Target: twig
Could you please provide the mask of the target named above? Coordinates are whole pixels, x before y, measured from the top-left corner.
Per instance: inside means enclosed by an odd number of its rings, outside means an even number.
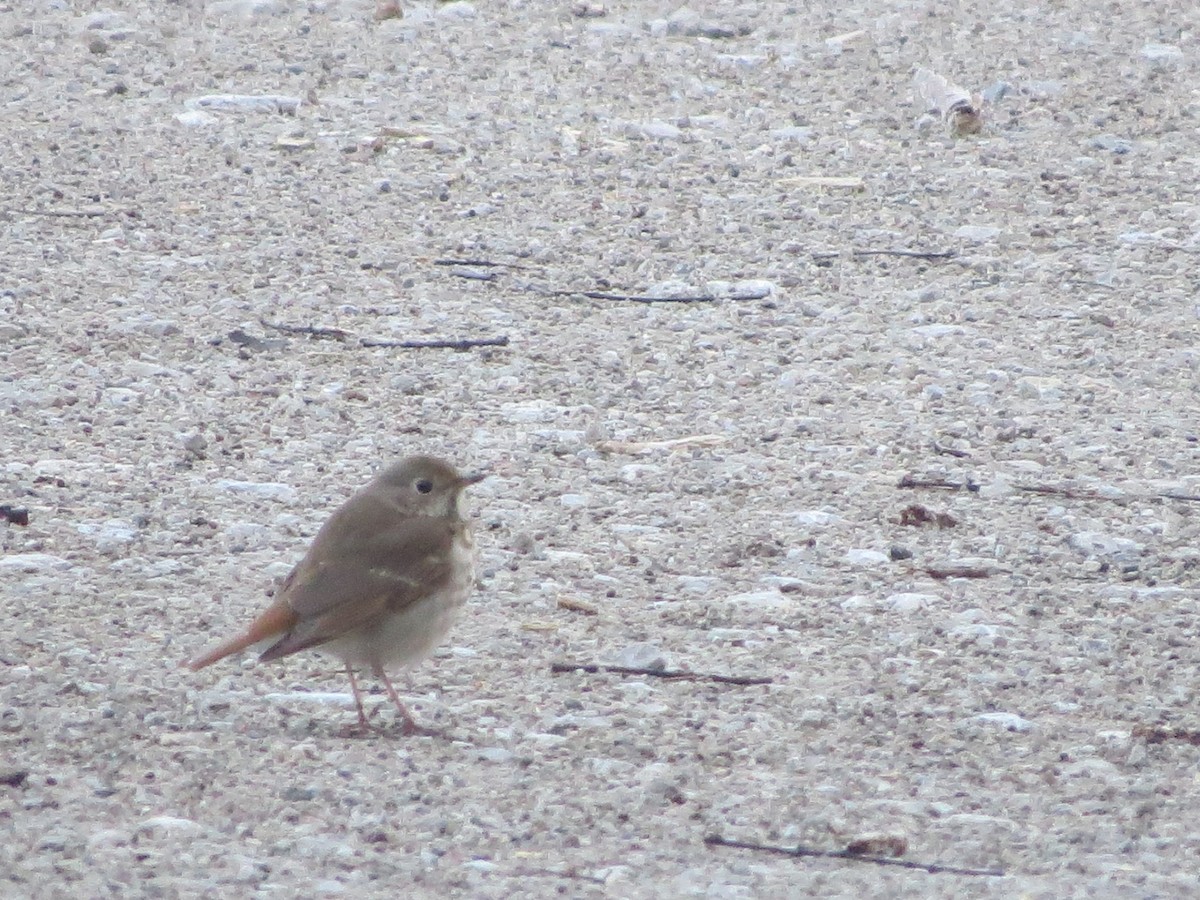
[[[766,676],[733,676],[677,670],[673,670],[566,662],[551,662],[551,673],[583,672],[588,674],[609,673],[656,677],[671,680],[704,681],[726,684],[747,686],[769,684],[773,683],[773,678]]]
[[[83,209],[42,210],[18,208],[5,208],[4,212],[26,215],[49,217],[74,218],[86,218],[101,217],[109,215],[117,215],[128,211],[124,209],[108,209],[100,207],[95,207]]]
[[[935,440],[932,444],[932,449],[938,454],[952,456],[956,458],[968,458],[971,454],[967,451],[954,448],[941,444]]]
[[[946,567],[925,567],[919,570],[935,579],[942,580],[953,578],[982,579],[991,577],[993,573],[991,569],[980,567],[956,566]]]
[[[919,479],[911,475],[904,475],[896,486],[902,488],[930,488],[956,490],[966,490],[970,492],[977,492],[981,489],[979,485],[969,480],[962,483],[954,482],[942,479]]]
[[[506,346],[510,343],[507,335],[489,338],[410,340],[399,341],[370,338],[357,338],[358,346],[409,349],[446,349],[465,350],[478,347],[499,346]],[[260,320],[263,325],[290,334],[302,334],[345,342],[355,337],[349,332],[336,328],[313,326],[299,326]]]
[[[889,857],[856,854],[845,850],[839,851],[822,850],[798,845],[793,848],[742,841],[731,840],[718,835],[709,835],[704,838],[705,845],[744,849],[796,857],[803,857],[837,859],[925,871],[930,874],[953,874],[974,876],[1003,877],[1005,872],[999,869],[978,869],[902,860]]]
[[[466,350],[479,347],[500,346],[507,346],[510,340],[506,335],[492,338],[462,339],[448,339],[421,341],[397,341],[368,338],[361,338],[359,342],[362,347],[377,347],[411,349],[445,349]]]
[[[958,254],[954,250],[941,251],[925,251],[896,249],[894,250],[855,250],[853,254],[857,257],[884,256],[930,260],[952,259]]]
[[[640,295],[593,291],[577,291],[553,289],[547,292],[551,295],[565,297],[582,296],[590,299],[644,303],[694,303],[715,302],[717,297],[710,295],[678,295],[656,296]]]
[[[518,264],[498,262],[488,260],[443,258],[433,260],[433,265],[447,267],[456,266],[487,267],[519,269],[527,268]]]
[[[314,326],[292,325],[284,323],[274,323],[260,318],[260,323],[265,327],[271,328],[289,334],[302,334],[320,338],[329,338],[343,343],[352,336],[349,332],[337,328]]]
[[[941,251],[928,251],[897,249],[884,249],[880,250],[850,250],[852,257],[861,258],[875,256],[887,256],[928,260],[938,260],[953,259],[957,254],[954,250]],[[830,259],[837,258],[843,255],[843,251],[818,251],[811,254],[813,259]]]

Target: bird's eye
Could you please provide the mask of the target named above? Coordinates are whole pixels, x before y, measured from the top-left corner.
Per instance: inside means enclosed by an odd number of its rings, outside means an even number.
[[[420,479],[416,481],[414,486],[419,493],[427,494],[433,491],[433,483],[427,479]]]

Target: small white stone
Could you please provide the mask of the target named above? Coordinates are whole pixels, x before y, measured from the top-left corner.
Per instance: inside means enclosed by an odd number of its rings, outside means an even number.
[[[969,721],[985,725],[998,727],[1008,731],[1023,733],[1030,731],[1033,727],[1033,722],[1017,714],[1000,712],[992,712],[975,715]]]
[[[52,570],[72,569],[73,563],[63,558],[49,554],[39,553],[24,553],[0,557],[0,570],[27,572],[31,573]]]
[[[886,605],[894,612],[906,613],[924,610],[938,603],[940,598],[934,595],[910,592],[903,592],[890,595],[886,599]]]
[[[953,233],[955,237],[979,243],[990,241],[1002,233],[1002,228],[991,226],[984,226],[964,225],[959,228]]]
[[[868,549],[856,548],[850,548],[844,555],[843,559],[852,565],[867,567],[872,567],[888,563],[889,559],[888,555],[882,552]]]

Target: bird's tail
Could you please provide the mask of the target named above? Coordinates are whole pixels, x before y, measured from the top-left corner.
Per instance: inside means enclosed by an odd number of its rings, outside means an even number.
[[[296,614],[287,604],[277,602],[264,611],[245,631],[214,646],[182,664],[190,669],[196,671],[255,644],[278,637],[293,627],[297,620]]]

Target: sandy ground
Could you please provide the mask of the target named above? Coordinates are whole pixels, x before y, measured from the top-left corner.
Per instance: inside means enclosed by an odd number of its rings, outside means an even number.
[[[28,510],[29,525],[0,523],[0,895],[16,897],[1175,897],[1200,895],[1200,642],[1197,638],[1198,332],[1200,14],[1193,3],[892,3],[695,3],[690,12],[659,2],[407,4],[404,18],[375,23],[371,4],[258,1],[99,5],[20,1],[0,6],[3,180],[0,310],[0,503]],[[253,616],[330,511],[389,459],[418,450],[494,473],[473,491],[480,582],[466,618],[440,653],[400,680],[417,716],[451,738],[400,737],[376,684],[379,736],[339,737],[354,716],[338,666],[313,653],[268,666],[235,660],[192,675],[178,661]],[[906,849],[901,860],[1005,873],[954,874],[705,846],[705,836],[836,851],[872,833]],[[911,103],[918,66],[984,96],[985,133],[958,141]],[[563,659],[770,678],[765,686],[550,670]],[[381,341],[491,340],[468,350],[378,346]],[[651,304],[582,293],[694,298]],[[202,98],[228,94],[280,98],[256,105]]]

